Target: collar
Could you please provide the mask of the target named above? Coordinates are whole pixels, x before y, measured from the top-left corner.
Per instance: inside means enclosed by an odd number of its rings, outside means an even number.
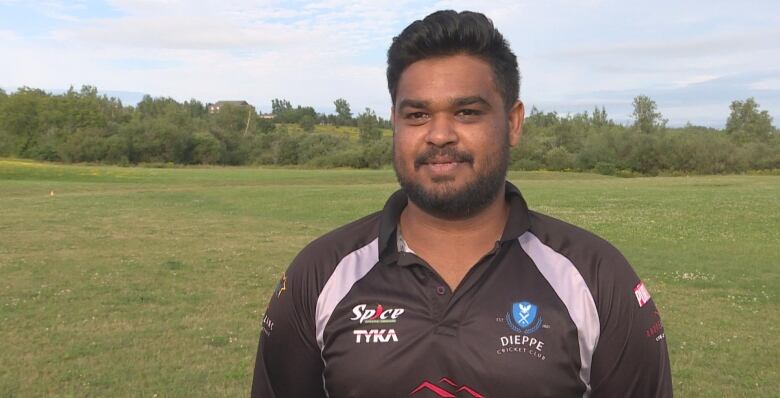
[[[408,202],[408,198],[402,190],[398,190],[389,197],[383,209],[380,223],[379,238],[379,249],[380,263],[390,264],[398,259],[397,232],[401,214]],[[505,185],[505,199],[509,202],[510,210],[500,242],[515,240],[530,228],[530,220],[528,207],[518,188],[507,181]]]

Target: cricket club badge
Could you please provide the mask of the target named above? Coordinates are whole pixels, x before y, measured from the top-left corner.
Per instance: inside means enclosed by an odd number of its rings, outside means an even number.
[[[531,334],[538,330],[542,324],[542,319],[539,313],[537,305],[527,301],[513,303],[512,306],[511,311],[507,313],[505,318],[508,325],[511,329],[518,333]]]

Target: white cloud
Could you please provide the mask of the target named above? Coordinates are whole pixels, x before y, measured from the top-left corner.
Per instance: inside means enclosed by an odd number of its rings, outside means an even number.
[[[552,54],[566,58],[596,58],[617,56],[622,57],[637,57],[641,59],[664,57],[677,59],[728,55],[733,54],[749,53],[762,50],[778,50],[777,42],[780,41],[780,29],[758,30],[750,32],[738,32],[713,36],[694,37],[677,40],[662,40],[621,43],[603,46],[572,47]]]
[[[709,74],[704,75],[694,75],[688,76],[680,80],[674,82],[675,86],[684,87],[694,84],[702,83],[714,80],[721,76]]]
[[[384,53],[391,40],[404,26],[438,8],[469,9],[485,12],[508,39],[518,57],[523,75],[522,96],[528,102],[584,111],[592,104],[629,104],[632,96],[644,92],[682,93],[705,84],[724,84],[723,76],[745,74],[758,77],[742,84],[732,97],[751,95],[750,89],[770,94],[779,87],[780,31],[776,27],[778,7],[770,2],[757,2],[750,13],[741,5],[719,0],[718,6],[706,7],[664,0],[637,13],[637,5],[611,0],[496,1],[476,6],[474,2],[452,0],[423,3],[407,0],[355,1],[337,0],[295,4],[258,0],[186,1],[182,0],[109,0],[118,16],[91,18],[83,15],[84,2],[51,1],[50,16],[58,21],[45,35],[29,34],[6,28],[0,31],[0,52],[13,61],[0,64],[0,85],[57,88],[90,83],[106,90],[140,91],[182,99],[197,98],[202,100],[245,99],[266,111],[271,98],[282,97],[329,112],[334,98],[345,96],[356,110],[369,106],[385,117],[389,104],[384,75]],[[675,111],[670,110],[670,119],[688,111],[696,114],[713,112],[716,106],[690,95]],[[771,98],[761,103],[778,104]]]
[[[760,80],[750,84],[750,88],[757,90],[780,90],[780,77],[774,77],[776,78],[771,78]]]
[[[87,44],[119,47],[177,49],[202,49],[224,50],[241,49],[268,49],[295,46],[304,46],[317,39],[320,32],[276,24],[259,24],[249,27],[242,27],[225,20],[221,20],[200,16],[189,16],[185,17],[171,16],[143,17],[133,16],[109,20],[102,20],[90,26],[56,32],[57,39],[69,41],[74,40]]]
[[[20,40],[20,36],[15,32],[11,30],[0,29],[0,42],[5,42],[10,44],[10,42],[16,42]]]

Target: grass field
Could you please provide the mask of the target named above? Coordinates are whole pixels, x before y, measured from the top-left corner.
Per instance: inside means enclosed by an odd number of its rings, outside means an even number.
[[[307,242],[336,226],[379,209],[396,186],[392,171],[219,168],[158,169],[55,165],[0,159],[0,397],[54,396],[235,397],[248,395],[261,317],[271,290],[290,260]],[[535,172],[511,174],[532,208],[590,229],[611,241],[627,256],[649,287],[664,315],[677,397],[779,397],[780,386],[780,176],[725,176],[624,179],[594,175]]]

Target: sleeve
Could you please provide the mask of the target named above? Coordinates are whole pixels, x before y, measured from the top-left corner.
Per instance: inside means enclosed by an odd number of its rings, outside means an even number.
[[[326,397],[323,384],[323,364],[315,335],[314,316],[317,298],[316,285],[311,279],[305,277],[305,269],[296,266],[295,261],[279,282],[272,296],[267,310],[263,317],[251,391],[251,398],[261,398]]]
[[[672,397],[672,384],[666,338],[658,310],[653,302],[647,289],[624,258],[618,252],[610,267],[600,267],[597,304],[601,326],[601,331],[597,346],[594,352],[591,373],[592,397],[633,397],[637,398],[662,397]]]

